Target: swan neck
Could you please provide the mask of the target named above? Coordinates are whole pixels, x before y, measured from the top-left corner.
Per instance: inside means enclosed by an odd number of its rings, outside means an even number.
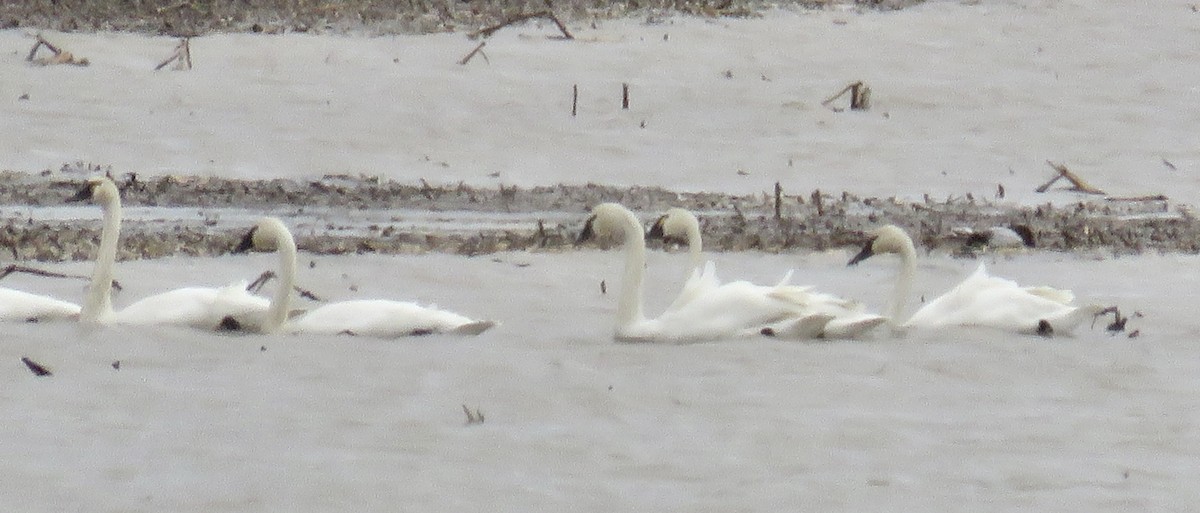
[[[618,305],[617,320],[617,330],[630,326],[644,319],[642,304],[642,286],[645,263],[645,242],[640,222],[636,218],[631,212],[624,212],[624,236],[625,266],[620,301]]]
[[[122,211],[119,195],[115,194],[107,197],[102,205],[103,219],[102,231],[91,281],[84,303],[81,308],[80,321],[87,323],[97,323],[112,313],[111,290],[115,272],[115,265],[121,225]]]
[[[687,241],[689,248],[690,266],[693,270],[701,268],[703,263],[702,260],[703,244],[700,229],[698,222],[693,222],[688,225]]]
[[[285,229],[276,235],[277,252],[279,256],[279,273],[280,283],[272,297],[268,311],[268,317],[265,327],[265,331],[272,332],[280,329],[288,317],[292,292],[294,286],[297,268],[297,249],[292,235]]]
[[[890,304],[888,312],[888,317],[894,325],[899,325],[906,319],[902,317],[906,308],[907,301],[911,293],[915,273],[916,261],[915,249],[910,242],[904,246],[898,254],[900,259],[900,267]]]

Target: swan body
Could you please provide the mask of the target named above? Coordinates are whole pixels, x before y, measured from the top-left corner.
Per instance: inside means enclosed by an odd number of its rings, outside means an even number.
[[[763,294],[787,300],[806,315],[775,323],[768,327],[768,333],[776,337],[805,339],[818,338],[854,338],[885,322],[886,317],[868,313],[860,303],[839,298],[829,294],[813,291],[811,287],[788,285],[793,271],[789,271],[775,287],[760,286],[755,290],[739,289],[739,294]],[[666,311],[672,311],[706,294],[720,293],[721,285],[715,274],[712,262],[708,262],[701,272],[702,240],[698,219],[686,209],[672,208],[656,220],[648,234],[649,238],[660,238],[665,241],[687,244],[690,256],[691,274],[684,284],[679,295]]]
[[[8,288],[0,288],[0,322],[36,322],[70,320],[77,319],[81,309],[79,305],[50,297]]]
[[[352,300],[328,304],[289,320],[289,309],[296,272],[296,247],[293,236],[278,218],[267,217],[260,220],[243,239],[234,252],[238,253],[251,250],[276,251],[280,257],[279,285],[256,331],[330,335],[345,334],[389,338],[440,333],[467,335],[477,335],[496,325],[495,321],[477,321],[452,312],[411,302],[376,299]]]
[[[138,301],[119,311],[114,310],[111,301],[111,292],[121,221],[121,204],[119,190],[107,176],[88,179],[86,186],[66,201],[91,201],[101,205],[104,223],[90,287],[79,313],[79,319],[84,323],[146,325],[168,325],[210,330],[221,329],[223,319],[230,318],[248,325],[261,324],[270,301],[247,292],[244,282],[217,288],[201,287],[188,287],[157,294]]]
[[[808,324],[822,324],[829,319],[811,316],[792,300],[792,296],[800,291],[786,286],[765,287],[742,281],[720,284],[710,264],[702,272],[697,269],[694,274],[702,283],[703,290],[684,301],[678,302],[657,318],[646,318],[643,312],[642,291],[645,260],[645,242],[641,224],[632,212],[615,203],[606,203],[595,206],[580,236],[580,242],[595,237],[620,236],[624,242],[625,269],[621,287],[614,337],[619,340],[636,341],[693,341],[758,336],[764,328],[790,321],[798,322],[805,317]]]
[[[1100,313],[1104,308],[1098,305],[1073,306],[1074,295],[1069,291],[1042,286],[1036,287],[1022,287],[1014,281],[989,275],[981,263],[974,273],[943,295],[926,304],[899,326],[900,329],[936,329],[954,326],[988,328],[1023,334],[1069,334],[1083,322]],[[911,238],[900,228],[890,225],[879,228],[860,253],[850,261],[850,266],[881,252],[900,255],[901,269],[888,315],[895,323],[900,319],[915,272],[915,250]]]
[[[247,282],[242,281],[218,288],[210,287],[187,287],[156,294],[138,301],[114,312],[107,318],[107,322],[130,325],[162,325],[183,326],[209,330],[219,329],[229,319],[236,321],[239,325],[251,329],[262,324],[265,313],[269,307],[269,300],[246,292]]]

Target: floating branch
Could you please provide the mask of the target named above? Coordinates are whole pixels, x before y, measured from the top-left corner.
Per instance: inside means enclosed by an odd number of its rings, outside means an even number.
[[[272,271],[265,271],[257,278],[246,286],[247,292],[259,292],[264,285],[270,280],[275,278],[276,274]],[[294,285],[293,288],[302,298],[319,302],[324,301],[309,290]],[[223,320],[223,325],[227,321]],[[233,320],[228,318],[228,320]]]
[[[622,83],[622,110],[629,110],[629,83]]]
[[[60,273],[14,264],[9,264],[0,270],[0,280],[16,272],[31,274],[44,277],[65,278],[89,280],[89,276]],[[120,291],[122,288],[118,281],[113,280],[112,285],[115,290]]]
[[[34,361],[27,357],[22,357],[21,360],[29,369],[32,372],[37,376],[41,377],[53,375],[51,371],[44,366]]]
[[[463,403],[462,408],[467,418],[466,424],[469,425],[480,424],[484,423],[485,419],[484,416],[478,408],[473,412]]]
[[[483,47],[486,45],[486,41],[482,41],[462,59],[457,63],[460,65],[466,65],[476,54],[480,54],[484,58],[485,62],[490,64],[490,60],[487,58],[486,54],[482,52]]]
[[[174,50],[173,54],[165,60],[158,64],[154,69],[156,72],[174,61],[177,62],[175,69],[184,70],[188,70],[192,69],[192,63],[190,57],[190,47],[189,38],[182,38]]]
[[[1135,196],[1129,197],[1106,197],[1105,200],[1112,202],[1141,202],[1164,201],[1170,200],[1167,196],[1160,194],[1156,195]]]
[[[870,107],[870,100],[871,90],[861,81],[856,81],[846,86],[836,94],[822,102],[822,105],[828,107],[836,112],[841,112],[843,109],[829,105],[850,91],[850,110],[868,110]]]
[[[87,58],[75,58],[71,52],[65,51],[46,40],[41,34],[36,35],[37,41],[30,51],[25,61],[40,65],[46,65],[67,64],[81,66],[87,66],[90,64]],[[53,52],[53,56],[46,58],[35,58],[38,51],[43,46]]]
[[[488,37],[500,29],[515,24],[537,18],[545,18],[553,21],[562,33],[564,39],[573,40],[574,38],[567,28],[552,11],[547,10],[526,14],[518,15],[496,25],[484,28],[468,35],[472,39],[480,37]]]
[[[1107,193],[1091,185],[1074,173],[1067,169],[1065,165],[1047,161],[1047,164],[1058,172],[1052,179],[1035,189],[1036,192],[1041,193],[1045,192],[1052,185],[1060,179],[1065,178],[1072,184],[1071,190],[1088,194],[1103,195]]]

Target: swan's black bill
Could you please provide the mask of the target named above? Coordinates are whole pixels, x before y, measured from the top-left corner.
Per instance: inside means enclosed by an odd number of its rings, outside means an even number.
[[[74,202],[91,201],[94,196],[95,185],[89,182],[80,190],[74,195],[66,199],[66,202]]]
[[[1013,225],[1011,228],[1021,239],[1024,246],[1028,248],[1035,248],[1036,246],[1035,237],[1030,227],[1026,225]]]
[[[659,217],[651,227],[646,236],[646,240],[651,240],[658,239],[666,241],[666,235],[663,227],[668,216],[664,215]]]
[[[575,244],[577,246],[595,238],[595,234],[593,224],[596,219],[594,215],[588,218],[583,229],[577,239]]]
[[[237,247],[231,252],[235,254],[244,253],[249,252],[254,246],[254,237],[257,227],[255,227],[250,229],[246,235],[241,240]]]
[[[664,227],[667,216],[664,215],[659,217],[646,234],[646,240],[661,240],[665,244],[674,244],[683,245],[687,243],[687,240],[672,236],[666,234]]]
[[[867,242],[861,251],[850,260],[847,265],[849,266],[853,266],[875,254],[873,248],[875,239],[873,238]]]

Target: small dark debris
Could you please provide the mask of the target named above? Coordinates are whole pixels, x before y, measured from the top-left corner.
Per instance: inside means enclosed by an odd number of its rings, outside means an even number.
[[[1036,333],[1040,336],[1049,338],[1053,336],[1054,331],[1050,323],[1043,319],[1038,322],[1037,332]]]
[[[219,331],[238,331],[242,329],[242,324],[231,316],[225,316],[221,321],[218,326]]]
[[[760,334],[764,336],[771,337],[775,337],[776,333],[774,329],[769,327],[766,327],[761,329]]]
[[[40,377],[49,376],[53,376],[52,372],[42,365],[33,361],[27,357],[22,357],[21,360],[35,375]]]
[[[122,363],[118,360],[114,360],[111,364],[112,368],[115,370],[119,370]]]

